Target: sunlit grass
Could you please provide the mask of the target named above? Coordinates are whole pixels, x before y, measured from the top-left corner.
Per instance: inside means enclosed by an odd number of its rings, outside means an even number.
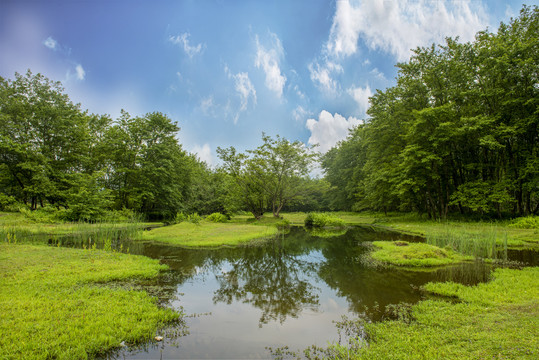
[[[42,359],[47,358],[70,359],[85,359],[119,346],[122,342],[132,344],[151,339],[158,328],[180,316],[171,310],[157,307],[155,299],[144,292],[120,288],[108,288],[102,284],[111,281],[154,277],[167,267],[154,260],[143,257],[110,252],[41,246],[0,244],[0,348],[1,359]]]
[[[374,241],[375,250],[370,254],[375,260],[392,265],[417,267],[428,266],[437,266],[453,264],[474,259],[470,256],[464,256],[448,249],[444,249],[439,247],[423,243],[409,243],[405,241],[395,241],[391,242],[385,241]]]
[[[257,225],[233,222],[227,223],[216,223],[203,221],[198,224],[184,222],[170,226],[155,229],[142,233],[142,239],[163,242],[176,245],[188,247],[217,247],[225,245],[237,245],[247,243],[254,240],[271,237],[277,234],[278,230],[276,226],[270,225]]]
[[[411,307],[409,313],[401,313],[398,320],[391,320],[373,323],[359,320],[357,327],[365,337],[352,340],[349,345],[334,345],[323,351],[326,358],[341,359],[538,359],[539,353],[539,267],[520,270],[497,269],[494,273],[492,281],[471,287],[453,283],[429,283],[424,288],[433,293],[451,297],[452,299],[425,300]]]

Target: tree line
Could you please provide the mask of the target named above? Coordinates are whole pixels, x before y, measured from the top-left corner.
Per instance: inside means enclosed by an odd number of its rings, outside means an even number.
[[[408,62],[396,64],[399,70],[396,85],[371,96],[368,120],[350,131],[348,138],[322,156],[300,142],[262,134],[262,145],[242,153],[231,147],[217,150],[222,165],[214,169],[183,149],[177,138],[180,127],[164,114],[156,112],[134,117],[124,110],[115,121],[107,115],[91,114],[72,103],[60,84],[30,70],[24,75],[16,74],[13,80],[0,78],[0,210],[24,206],[33,210],[41,208],[59,212],[67,220],[96,220],[111,211],[130,211],[143,214],[150,219],[173,219],[178,212],[208,214],[215,212],[230,214],[239,211],[250,211],[257,219],[269,210],[278,218],[281,211],[305,211],[336,210],[416,211],[432,218],[444,218],[453,213],[495,216],[537,214],[539,210],[539,9],[524,6],[519,17],[499,26],[497,33],[479,32],[474,42],[462,43],[449,37],[444,45],[416,49]],[[324,179],[310,177],[311,170],[318,162],[324,169]]]
[[[140,116],[132,116],[123,109],[120,117],[114,121],[107,115],[96,115],[81,110],[80,105],[72,103],[59,82],[54,82],[40,74],[34,75],[30,70],[24,75],[16,74],[13,80],[0,78],[0,210],[25,206],[32,210],[43,208],[61,210],[61,215],[67,220],[97,220],[110,211],[127,209],[153,219],[173,219],[178,212],[208,214],[215,212],[228,214],[242,210],[250,211],[257,219],[270,208],[277,217],[282,209],[320,209],[323,181],[310,179],[307,173],[316,156],[300,143],[262,135],[264,145],[240,155],[233,147],[219,150],[224,166],[213,170],[194,155],[186,152],[176,138],[180,128],[164,114],[155,112]]]
[[[348,137],[325,155],[321,162],[332,189],[333,207],[358,210],[362,209],[415,211],[426,214],[431,218],[444,218],[451,212],[500,216],[505,214],[518,215],[537,214],[539,210],[539,9],[524,6],[519,17],[506,24],[502,23],[496,33],[480,31],[473,42],[463,43],[449,37],[444,45],[416,49],[408,62],[398,64],[397,85],[382,91],[378,90],[370,100],[369,120],[351,131]]]

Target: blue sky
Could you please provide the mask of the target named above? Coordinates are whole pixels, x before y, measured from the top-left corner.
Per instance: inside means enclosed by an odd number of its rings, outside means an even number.
[[[459,36],[462,41],[472,41],[476,32],[488,28],[494,32],[500,23],[518,15],[522,4],[537,5],[537,1],[425,0],[313,0],[249,1],[201,0],[195,1],[103,0],[39,1],[1,0],[0,5],[0,77],[9,78],[30,69],[62,82],[72,100],[91,112],[118,117],[121,108],[136,116],[157,110],[164,113],[181,126],[179,138],[185,149],[211,164],[217,164],[215,148],[232,146],[242,150],[259,146],[262,132],[310,144],[318,143],[324,152],[346,136],[348,128],[361,122],[368,107],[368,97],[376,91],[394,85],[396,74],[395,63],[408,60],[411,48],[442,42],[446,36]]]

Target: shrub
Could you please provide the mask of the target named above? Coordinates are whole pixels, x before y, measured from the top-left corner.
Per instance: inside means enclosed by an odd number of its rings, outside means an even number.
[[[525,217],[515,218],[509,226],[511,227],[523,229],[539,229],[539,216],[529,216]]]
[[[345,227],[345,222],[341,219],[334,215],[326,213],[319,213],[313,212],[308,214],[305,220],[305,226],[310,227],[316,227],[320,228],[325,227]]]
[[[180,223],[187,220],[187,216],[182,212],[178,212],[175,217],[174,220],[174,222],[175,224]]]
[[[228,221],[228,219],[226,215],[216,212],[211,214],[206,217],[206,220],[217,223],[224,223]]]
[[[187,216],[187,221],[194,224],[199,224],[202,219],[202,218],[198,213],[194,213],[192,214]]]

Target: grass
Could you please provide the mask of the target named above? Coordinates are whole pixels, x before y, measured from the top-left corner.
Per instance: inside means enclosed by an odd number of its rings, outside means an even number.
[[[41,243],[50,241],[61,244],[65,241],[81,244],[90,247],[97,243],[100,247],[110,248],[112,242],[117,239],[132,239],[137,237],[143,228],[149,225],[148,223],[128,222],[103,222],[91,223],[79,222],[37,223],[27,218],[22,214],[18,213],[0,213],[0,242],[15,243],[21,242],[30,243]]]
[[[336,215],[332,213],[326,213],[312,212],[306,215],[304,222],[305,226],[311,228],[326,228],[324,227],[340,228],[345,227],[345,222],[340,218]]]
[[[508,248],[539,248],[539,229],[535,228],[520,228],[513,226],[516,221],[495,221],[491,222],[471,221],[458,221],[452,220],[440,221],[423,219],[417,215],[411,214],[391,214],[387,217],[382,214],[370,214],[372,223],[376,225],[390,228],[408,234],[424,236],[438,236],[446,234],[449,227],[451,232],[457,232],[464,233],[477,238],[484,238],[486,234],[495,232],[495,238],[497,246],[503,247],[506,240]],[[357,216],[365,218],[369,215],[361,213]]]
[[[153,278],[166,268],[157,261],[143,257],[110,252],[29,245],[0,244],[0,335],[0,359],[42,359],[46,358],[69,359],[84,359],[101,354],[112,348],[117,347],[122,343],[133,344],[151,339],[158,328],[171,321],[178,319],[180,314],[168,309],[158,308],[156,300],[144,292],[115,287],[106,287],[106,282],[139,278]]]
[[[376,250],[370,254],[376,260],[385,263],[399,266],[422,267],[427,267],[453,264],[474,259],[470,256],[466,256],[456,253],[449,249],[444,249],[431,245],[423,243],[409,243],[405,241],[395,241],[391,242],[385,241],[377,241],[373,242]]]
[[[465,229],[456,229],[453,227],[446,225],[436,232],[431,234],[427,233],[426,242],[429,244],[440,247],[447,247],[466,255],[472,255],[478,258],[486,258],[495,259],[498,257],[497,234],[497,230],[493,227],[488,230],[481,233],[476,233],[470,232]],[[507,235],[505,235],[504,240],[503,249],[507,249]]]
[[[422,301],[410,308],[410,312],[401,316],[399,320],[370,323],[362,321],[359,328],[366,333],[366,340],[358,339],[351,342],[351,346],[335,345],[325,351],[325,356],[330,358],[349,359],[538,359],[539,353],[539,267],[519,269],[497,269],[494,273],[492,281],[471,287],[453,283],[431,283],[426,285],[425,289],[435,294],[449,296],[459,301],[440,299]]]
[[[217,247],[227,245],[236,245],[243,244],[258,239],[271,237],[277,234],[278,230],[276,226],[266,225],[256,225],[236,222],[224,223],[216,223],[203,221],[198,224],[184,222],[174,225],[155,229],[142,233],[142,239],[162,242],[187,247]]]

